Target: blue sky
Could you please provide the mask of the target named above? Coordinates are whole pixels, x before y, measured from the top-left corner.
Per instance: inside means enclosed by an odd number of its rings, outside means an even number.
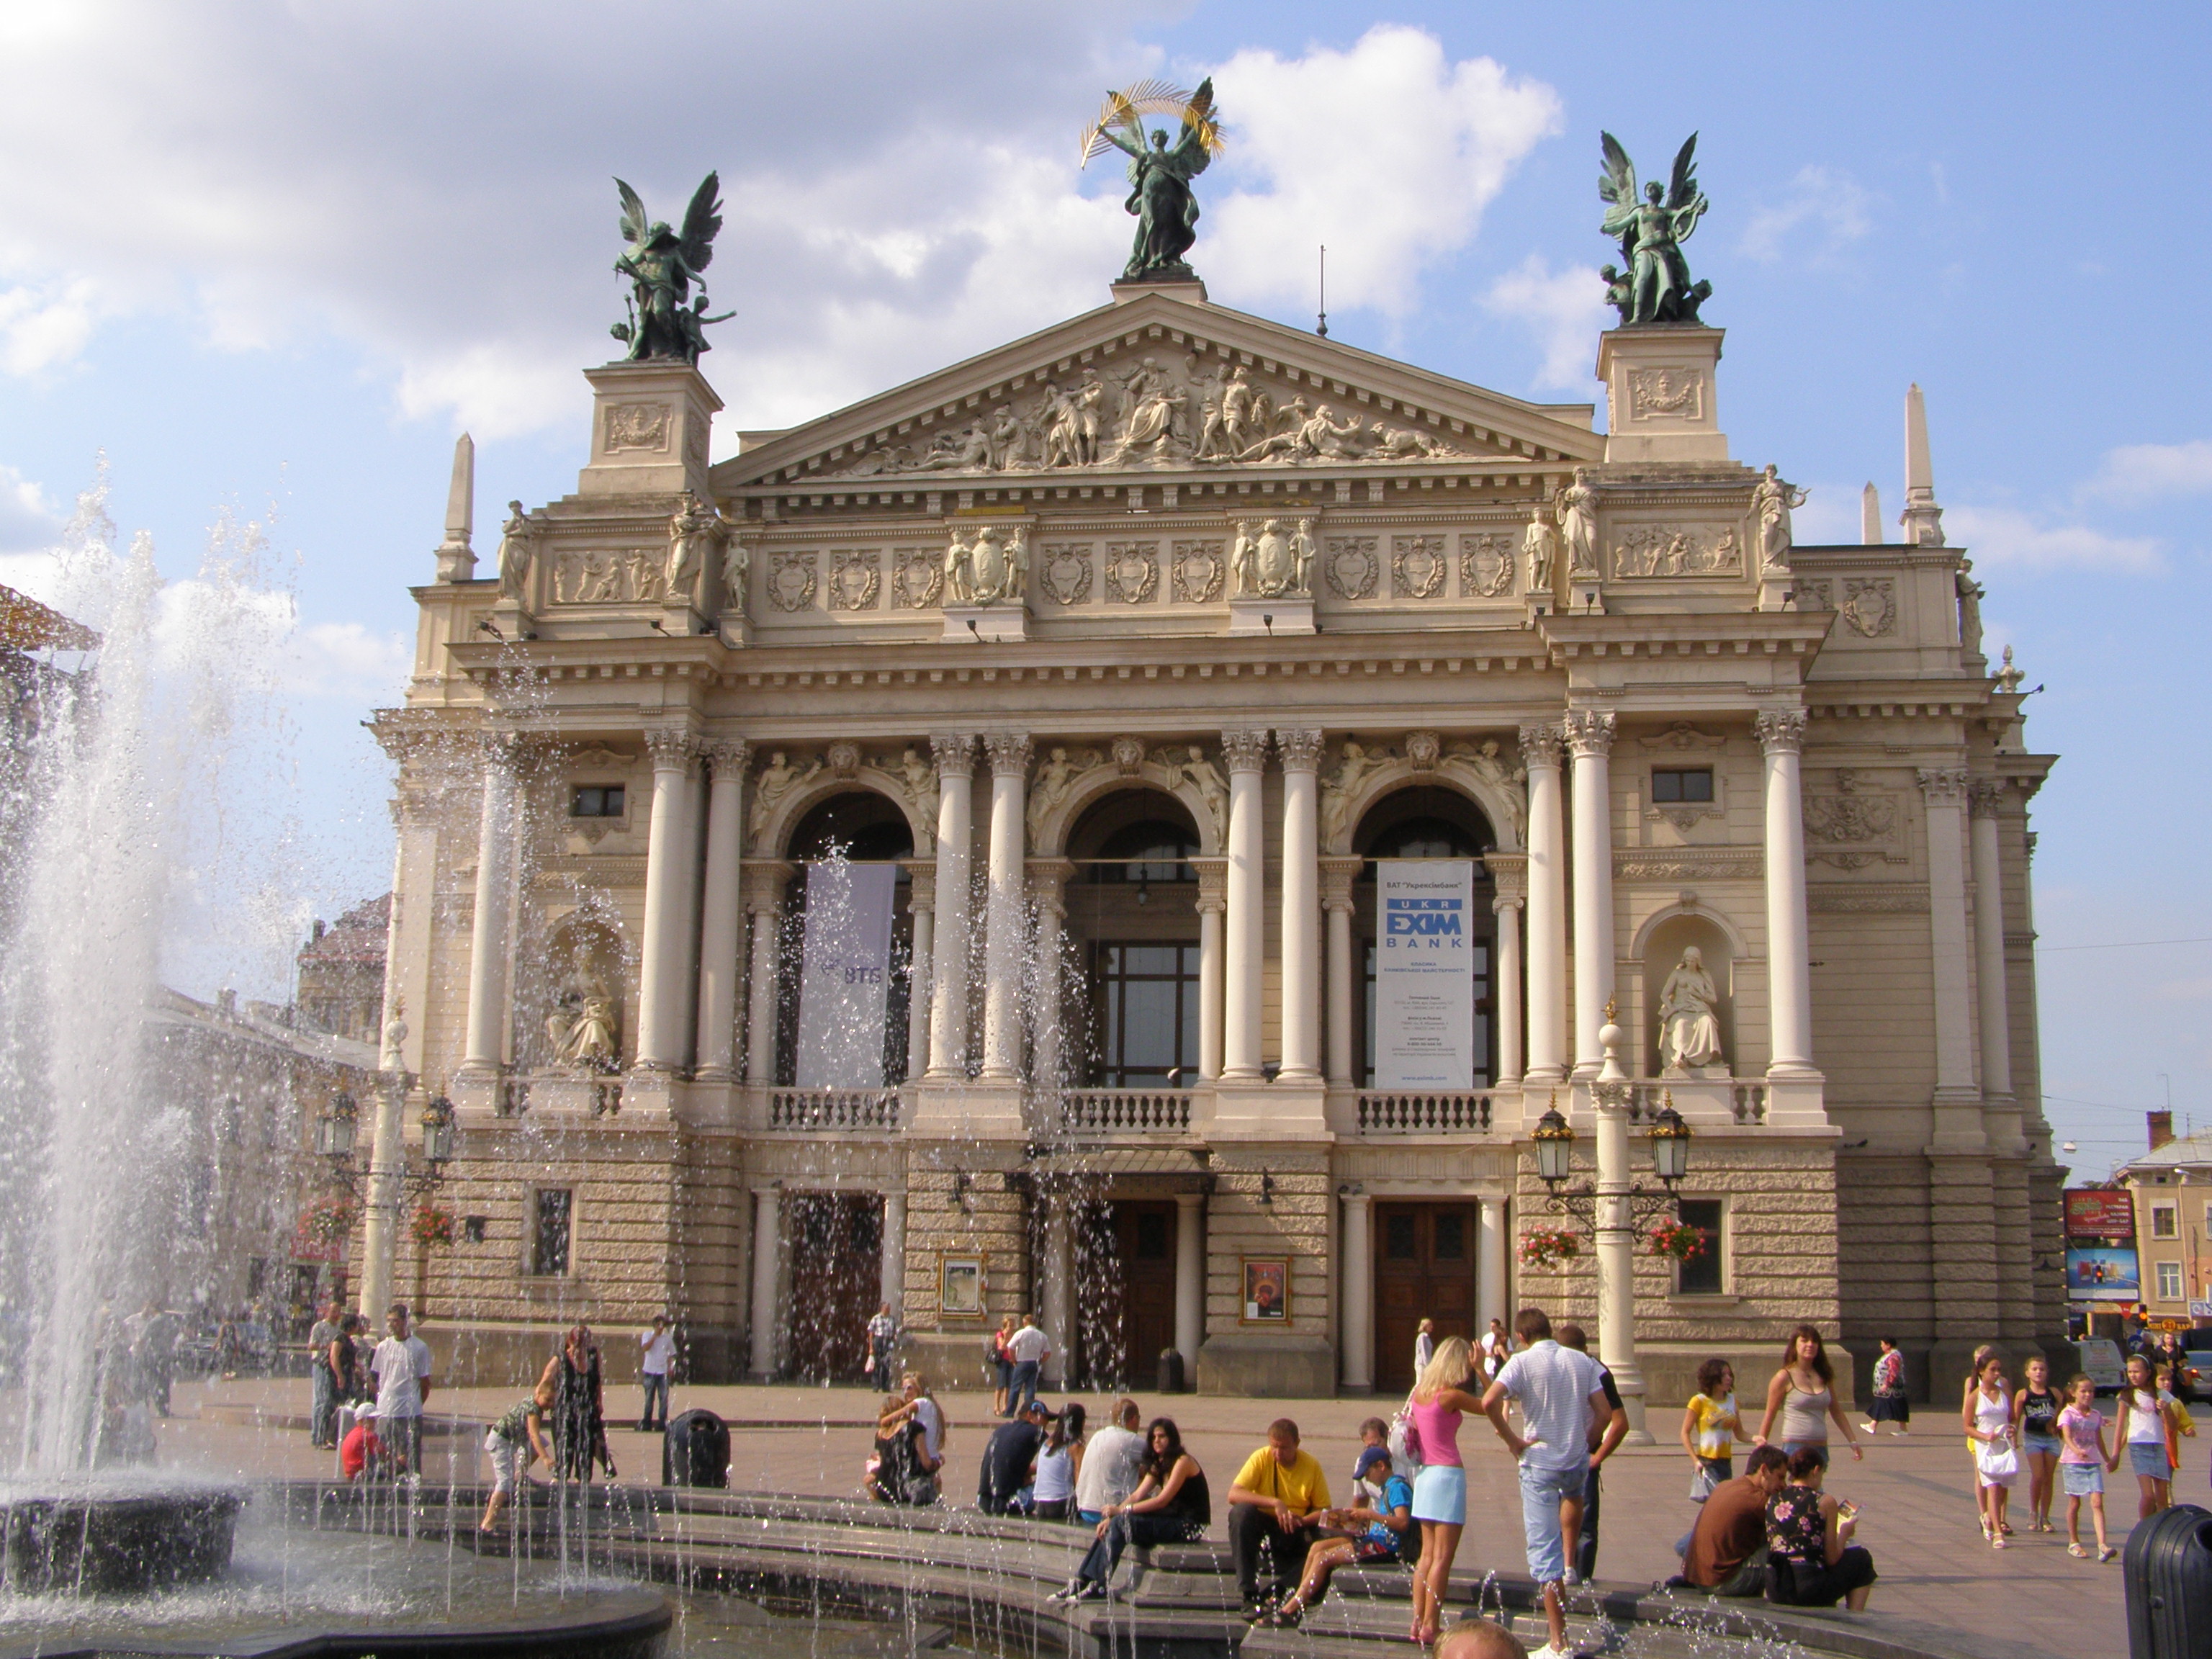
[[[2030,742],[2065,757],[2035,805],[2048,1105],[2089,1174],[2140,1144],[2141,1110],[2163,1099],[2212,1127],[2212,945],[2070,949],[2212,935],[2197,855],[2208,805],[2193,661],[2209,586],[2201,512],[2212,489],[2212,421],[2204,391],[2202,73],[2212,26],[2203,8],[1704,6],[1688,13],[1577,5],[704,6],[78,3],[0,16],[0,580],[52,592],[49,546],[104,452],[117,525],[151,534],[166,574],[191,579],[219,514],[268,521],[269,555],[254,570],[295,623],[233,836],[240,867],[271,869],[246,917],[204,914],[179,977],[271,993],[289,930],[387,884],[386,774],[357,722],[397,694],[416,583],[428,579],[453,434],[477,438],[480,514],[564,493],[582,456],[585,365],[605,359],[616,317],[613,173],[671,215],[708,167],[720,167],[730,220],[712,276],[726,323],[705,365],[737,428],[798,421],[1098,302],[1127,244],[1117,169],[1075,170],[1075,134],[1109,83],[1213,73],[1231,144],[1204,181],[1197,264],[1222,302],[1310,325],[1315,246],[1329,244],[1332,335],[1505,391],[1595,398],[1597,131],[1610,127],[1652,173],[1692,128],[1712,210],[1689,250],[1728,338],[1720,409],[1737,453],[1812,487],[1799,538],[1855,538],[1859,484],[1899,505],[1904,386],[1927,388],[1940,498],[1987,584],[1990,644],[2014,643],[2035,697]]]

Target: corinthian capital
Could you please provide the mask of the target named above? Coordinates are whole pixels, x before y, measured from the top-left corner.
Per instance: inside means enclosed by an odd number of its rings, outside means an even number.
[[[1966,804],[1969,774],[1965,768],[1917,768],[1917,777],[1928,805],[1960,806]]]
[[[969,778],[973,775],[976,738],[972,732],[933,734],[929,739],[933,761],[940,777]]]
[[[501,726],[485,731],[482,738],[482,758],[488,769],[511,770],[519,761],[523,746],[521,734],[513,728]]]
[[[1278,728],[1273,735],[1285,771],[1314,772],[1317,768],[1323,747],[1323,732],[1319,729],[1290,729]]]
[[[682,727],[654,727],[645,731],[644,740],[654,769],[679,769],[686,767],[699,751],[699,745],[689,731]]]
[[[1553,722],[1523,724],[1518,729],[1518,742],[1524,763],[1532,770],[1540,768],[1558,769],[1562,753],[1561,729]]]
[[[1763,711],[1753,719],[1753,731],[1765,753],[1801,753],[1808,716],[1801,709]]]
[[[1032,752],[1032,740],[1028,733],[993,732],[985,734],[983,740],[994,777],[1013,777],[1026,778]]]
[[[1263,769],[1268,742],[1268,732],[1264,729],[1225,730],[1222,734],[1222,747],[1224,762],[1231,774],[1240,771],[1257,771]]]
[[[1995,818],[2010,790],[2009,780],[1999,778],[1973,779],[1969,785],[1970,814],[1976,818]]]
[[[1614,738],[1617,717],[1610,711],[1587,710],[1571,710],[1565,717],[1565,730],[1566,744],[1576,759],[1605,757],[1609,754]]]
[[[747,768],[750,752],[749,741],[742,738],[717,738],[705,743],[702,747],[714,776],[742,779]]]

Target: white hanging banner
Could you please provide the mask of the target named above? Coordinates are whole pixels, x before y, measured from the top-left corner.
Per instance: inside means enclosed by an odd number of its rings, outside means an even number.
[[[884,1056],[896,866],[839,861],[814,863],[808,866],[800,986],[796,1082],[800,1088],[880,1089],[884,1084]]]
[[[1467,1091],[1474,1086],[1474,952],[1469,943],[1476,876],[1472,860],[1378,860],[1375,1008],[1376,1032],[1374,1087],[1381,1089],[1419,1088]]]

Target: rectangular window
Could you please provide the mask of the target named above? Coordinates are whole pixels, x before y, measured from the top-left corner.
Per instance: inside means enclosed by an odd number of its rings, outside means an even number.
[[[1723,1206],[1720,1200],[1683,1200],[1679,1204],[1680,1223],[1698,1231],[1704,1239],[1704,1249],[1692,1259],[1678,1263],[1676,1291],[1683,1295],[1720,1294],[1723,1290]]]
[[[2154,1205],[2151,1209],[2151,1234],[2154,1238],[2174,1238],[2178,1237],[2178,1206],[2174,1205]]]
[[[533,1195],[534,1214],[530,1271],[536,1275],[565,1276],[570,1270],[572,1192],[568,1189],[538,1189]]]
[[[1154,1088],[1194,1083],[1197,1071],[1199,947],[1194,944],[1103,944],[1097,947],[1095,985],[1101,1053],[1093,1075],[1097,1087]]]
[[[1652,799],[1655,804],[1711,803],[1714,799],[1714,775],[1711,768],[1655,769],[1652,773]]]
[[[603,786],[577,786],[572,793],[570,817],[580,818],[621,817],[625,811],[625,785]]]
[[[2182,1266],[2179,1262],[2165,1261],[2157,1264],[2157,1294],[2161,1300],[2180,1300],[2184,1295]]]

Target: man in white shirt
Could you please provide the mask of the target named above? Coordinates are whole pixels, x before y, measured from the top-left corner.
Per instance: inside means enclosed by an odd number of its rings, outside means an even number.
[[[1489,1328],[1480,1339],[1477,1348],[1481,1376],[1486,1382],[1493,1379],[1512,1351],[1512,1344],[1501,1320],[1493,1317],[1489,1322]]]
[[[1141,1417],[1137,1402],[1125,1396],[1115,1402],[1111,1422],[1089,1437],[1078,1474],[1075,1501],[1079,1518],[1091,1525],[1103,1518],[1109,1505],[1126,1504],[1139,1481],[1138,1465],[1146,1443],[1139,1430]]]
[[[872,1386],[882,1392],[889,1393],[893,1386],[893,1366],[898,1345],[899,1326],[890,1303],[884,1301],[866,1325],[866,1362]]]
[[[637,1427],[640,1433],[665,1432],[668,1421],[670,1376],[676,1344],[669,1317],[664,1314],[656,1316],[651,1328],[641,1334],[641,1375],[644,1404]],[[656,1399],[659,1407],[657,1425],[654,1413]]]
[[[1529,1573],[1540,1587],[1548,1625],[1548,1643],[1530,1659],[1564,1659],[1569,1654],[1562,1589],[1566,1573],[1565,1540],[1579,1533],[1583,1496],[1593,1455],[1589,1449],[1589,1426],[1611,1414],[1596,1362],[1554,1341],[1548,1317],[1539,1309],[1522,1309],[1514,1325],[1522,1349],[1508,1358],[1482,1397],[1482,1407],[1497,1432],[1519,1461],[1525,1541]],[[1508,1398],[1520,1405],[1526,1436],[1514,1432],[1505,1414]]]
[[[410,1312],[404,1304],[393,1304],[387,1315],[387,1336],[373,1352],[369,1367],[379,1382],[376,1413],[380,1433],[395,1471],[420,1479],[420,1426],[423,1407],[432,1387],[430,1352],[421,1338],[410,1334]]]
[[[1041,1363],[1052,1351],[1048,1339],[1036,1325],[1034,1314],[1028,1314],[1006,1346],[1014,1365],[1009,1389],[1006,1417],[1011,1419],[1019,1416],[1026,1401],[1036,1400]]]

